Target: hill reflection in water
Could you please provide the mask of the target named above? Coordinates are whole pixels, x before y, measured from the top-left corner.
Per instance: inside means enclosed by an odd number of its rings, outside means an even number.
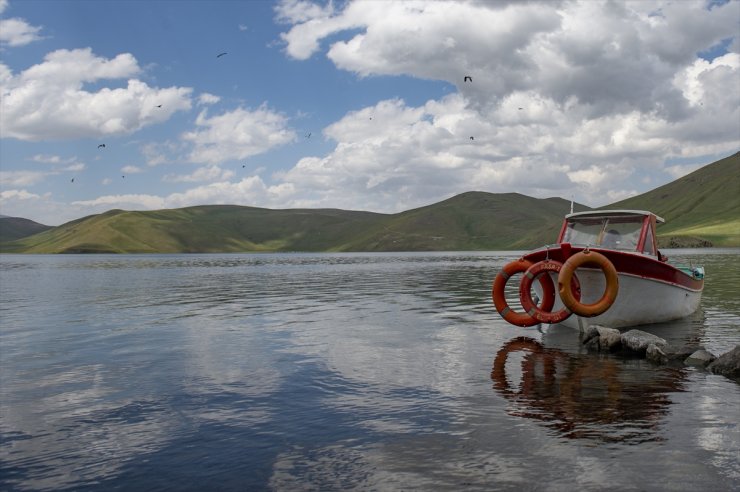
[[[590,355],[573,355],[561,350],[546,347],[536,339],[519,337],[506,342],[495,356],[491,374],[494,390],[509,401],[507,411],[510,415],[540,420],[566,438],[591,439],[606,442],[622,442],[635,443],[661,440],[659,426],[661,417],[666,414],[671,403],[670,393],[682,391],[686,376],[683,369],[637,370],[636,366],[642,362]]]
[[[514,252],[454,253],[202,255],[0,255],[0,490],[482,490],[735,490],[740,474],[739,386],[727,378],[690,368],[669,369],[641,360],[586,353],[575,331],[562,326],[522,329],[502,321],[490,300],[490,282],[500,268],[519,255]],[[679,322],[641,327],[674,343],[699,343],[718,354],[740,342],[740,305],[737,300],[740,252],[668,252],[670,257],[704,264],[709,277],[700,313]]]

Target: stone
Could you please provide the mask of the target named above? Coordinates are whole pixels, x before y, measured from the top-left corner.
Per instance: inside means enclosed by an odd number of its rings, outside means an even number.
[[[641,354],[644,354],[651,343],[655,344],[658,347],[664,347],[668,344],[664,339],[640,330],[634,329],[621,334],[621,342],[622,346],[628,349]]]
[[[737,345],[733,350],[722,355],[712,362],[706,367],[713,373],[723,375],[734,379],[740,381],[740,345]]]
[[[667,364],[683,366],[686,359],[699,350],[703,350],[703,347],[687,345],[681,346],[676,346],[669,344],[661,346],[651,343],[646,350],[645,356],[647,360],[657,364],[663,365]]]
[[[659,364],[668,364],[669,358],[665,351],[660,347],[654,343],[650,343],[646,350],[646,359],[654,363]]]
[[[582,342],[589,351],[614,351],[620,348],[621,344],[621,333],[619,330],[599,325],[591,325],[582,337]]]
[[[716,358],[713,354],[703,349],[701,349],[694,352],[688,357],[684,360],[684,364],[689,366],[704,367],[713,362]]]
[[[617,329],[600,326],[597,325],[596,328],[599,334],[599,349],[602,351],[613,351],[618,350],[621,346],[621,332]]]
[[[597,328],[597,325],[590,325],[583,335],[582,338],[582,342],[585,346],[589,342],[594,338],[599,336],[599,332]]]
[[[662,348],[662,351],[666,356],[669,362],[676,362],[681,363],[692,354],[698,350],[702,350],[704,347],[687,345],[679,347],[676,347],[669,344]]]
[[[590,338],[585,342],[584,347],[590,352],[597,352],[600,350],[599,345],[600,340],[598,336]]]

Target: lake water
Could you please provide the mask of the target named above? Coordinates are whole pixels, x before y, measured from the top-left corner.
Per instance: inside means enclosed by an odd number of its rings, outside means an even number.
[[[698,369],[659,367],[643,360],[585,353],[575,331],[560,326],[519,328],[508,325],[497,315],[490,298],[490,284],[501,266],[518,256],[511,252],[478,253],[51,256],[0,255],[0,490],[522,490],[737,490],[740,482],[740,384]],[[740,343],[740,250],[667,250],[670,257],[706,266],[707,278],[701,310],[688,319],[642,328],[676,342],[698,341],[718,355]]]

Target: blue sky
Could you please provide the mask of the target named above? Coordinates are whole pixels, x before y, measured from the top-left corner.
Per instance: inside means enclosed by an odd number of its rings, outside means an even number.
[[[559,196],[597,207],[652,189],[737,151],[740,144],[740,1],[534,1],[447,2],[362,0],[342,2],[178,1],[0,1],[0,214],[26,217],[51,226],[109,209],[146,210],[221,203],[277,208],[336,208],[393,213],[433,203],[466,191],[516,192],[541,198]]]

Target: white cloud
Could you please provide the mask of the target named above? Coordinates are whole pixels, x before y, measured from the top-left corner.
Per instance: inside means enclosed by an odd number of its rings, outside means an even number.
[[[136,174],[144,172],[143,169],[137,166],[133,165],[127,165],[122,168],[121,169],[122,172],[129,174]]]
[[[61,213],[70,213],[70,217],[48,225],[55,225],[64,221],[79,217],[82,215],[72,216],[76,211],[70,211],[66,204],[58,203],[52,203],[49,199],[50,195],[41,195],[29,192],[24,189],[13,189],[0,192],[0,215],[28,218],[32,219],[41,217],[50,218],[50,212]]]
[[[282,37],[287,55],[298,61],[323,55],[338,68],[362,78],[403,76],[448,82],[457,86],[457,93],[423,103],[409,103],[400,98],[362,104],[324,128],[321,147],[277,174],[237,178],[220,164],[265,153],[297,140],[286,116],[265,104],[256,109],[228,108],[216,114],[217,95],[174,87],[169,94],[138,81],[141,71],[133,56],[125,53],[109,59],[94,56],[89,50],[51,52],[43,62],[16,75],[0,63],[2,136],[31,140],[129,133],[196,104],[203,107],[192,130],[181,133],[179,141],[165,139],[142,146],[147,165],[194,163],[206,165],[190,172],[170,172],[164,181],[191,184],[192,188],[172,195],[113,195],[76,203],[101,212],[111,207],[143,209],[215,203],[231,203],[275,207],[333,207],[395,212],[431,203],[463,191],[517,192],[540,197],[575,195],[578,201],[600,206],[637,193],[637,188],[665,176],[677,177],[696,164],[666,167],[676,156],[706,163],[737,151],[740,144],[740,60],[737,27],[740,3],[735,0],[708,10],[704,1],[656,2],[537,1],[321,2],[291,0],[278,3],[275,14],[287,25]],[[696,55],[729,38],[729,53],[704,60]],[[109,88],[89,89],[110,80]],[[300,114],[301,108],[290,108],[290,115]]]
[[[692,116],[676,123],[671,129],[671,136],[684,141],[688,153],[697,154],[723,151],[727,142],[738,142],[740,120],[740,53],[728,53],[709,62],[698,59],[674,75],[673,82],[680,90],[692,108]]]
[[[216,165],[198,168],[193,173],[186,175],[167,174],[163,177],[163,181],[176,183],[179,182],[201,182],[226,181],[232,178],[235,173],[229,170],[225,170]]]
[[[97,209],[99,213],[113,208],[117,208],[137,210],[160,209],[165,208],[165,200],[158,196],[142,194],[126,194],[122,195],[111,195],[103,196],[90,200],[81,200],[72,202],[72,205],[87,208]]]
[[[276,9],[277,19],[282,22],[292,24],[309,22],[318,19],[325,20],[330,18],[334,11],[332,1],[323,6],[317,4],[310,1],[300,0],[285,0],[277,4]]]
[[[146,83],[133,78],[140,70],[134,56],[122,53],[111,60],[94,56],[89,48],[74,50],[58,50],[48,54],[41,64],[35,65],[16,75],[12,74],[8,68],[0,64],[0,90],[4,96],[0,101],[0,125],[3,129],[3,139],[8,137],[25,140],[88,138],[131,133],[145,126],[163,122],[177,111],[188,110],[191,106],[189,88],[171,87],[162,89],[149,87]],[[84,84],[109,79],[128,79],[125,87],[111,88],[105,87],[95,92],[85,90]]]
[[[155,202],[167,207],[178,207],[210,203],[255,205],[269,207],[333,207],[356,209],[361,195],[364,210],[396,212],[427,204],[464,191],[518,192],[535,196],[576,196],[579,200],[605,204],[634,195],[633,176],[641,168],[658,168],[664,160],[661,156],[681,144],[664,135],[669,125],[656,117],[635,112],[589,120],[568,120],[569,113],[575,110],[531,93],[512,93],[503,106],[484,114],[467,106],[465,97],[457,94],[417,107],[408,106],[400,99],[388,100],[350,113],[324,130],[324,135],[337,143],[328,155],[302,158],[292,169],[273,175],[273,184],[267,184],[257,175],[234,182],[226,181],[234,176],[215,166],[204,167],[187,176],[168,175],[168,180],[182,182],[215,181],[210,184],[166,196]],[[127,195],[127,203],[114,196],[94,203],[123,208],[133,200]],[[213,122],[203,114],[200,122],[209,122],[214,132],[229,126]],[[140,195],[137,207],[145,208],[154,198]],[[228,121],[241,119],[229,113]]]
[[[12,18],[8,19],[0,19],[0,45],[4,44],[13,47],[22,46],[38,40],[42,39],[39,33],[42,27],[31,26],[28,22],[23,19],[17,18]],[[0,14],[4,13],[9,4],[7,0],[0,0]]]
[[[38,40],[42,39],[39,33],[42,28],[32,26],[22,19],[16,18],[9,19],[0,19],[0,44],[6,44],[12,47],[22,46]]]
[[[20,200],[27,200],[41,197],[39,195],[30,193],[25,190],[7,190],[0,192],[0,205],[4,205],[6,201],[15,199]],[[8,214],[2,213],[6,216]]]
[[[316,206],[352,206],[360,201],[370,210],[398,211],[475,188],[495,192],[515,191],[535,196],[574,195],[580,200],[598,206],[634,193],[634,183],[643,179],[642,171],[660,169],[670,157],[728,156],[740,146],[740,80],[736,51],[706,62],[695,55],[727,38],[737,37],[740,1],[707,9],[704,1],[668,2],[347,2],[342,9],[289,0],[276,8],[279,18],[293,25],[283,35],[287,55],[303,61],[324,48],[327,57],[338,67],[363,77],[405,75],[454,83],[461,94],[410,108],[402,101],[387,101],[353,112],[327,128],[324,133],[338,143],[328,155],[302,158],[295,167],[275,177],[293,187],[295,199]],[[652,15],[660,7],[661,16]]]
[[[60,171],[69,172],[79,172],[84,170],[87,168],[86,164],[78,162],[75,162],[75,163],[65,166],[59,169]]]
[[[41,164],[49,165],[50,168],[55,171],[80,171],[86,169],[86,164],[78,161],[77,157],[62,158],[61,156],[44,154],[35,154],[28,160]]]
[[[32,155],[31,160],[35,162],[47,164],[58,164],[64,162],[64,161],[60,156],[56,155],[37,154],[33,156]],[[72,157],[71,161],[66,159],[66,162],[70,162],[74,160]]]
[[[275,176],[278,181],[290,184],[294,191],[292,205],[355,208],[361,195],[365,210],[396,212],[437,201],[442,198],[470,190],[482,190],[501,193],[513,191],[539,197],[575,195],[579,200],[596,205],[602,205],[634,194],[634,183],[640,172],[661,167],[669,154],[680,154],[685,140],[669,135],[674,126],[654,115],[635,112],[592,119],[571,118],[572,109],[534,95],[514,93],[511,100],[535,101],[521,110],[518,105],[505,104],[490,112],[482,113],[466,106],[464,97],[455,95],[417,107],[409,107],[401,100],[383,101],[374,106],[352,113],[325,129],[324,134],[337,142],[333,151],[326,156],[302,158],[292,169]],[[712,150],[729,154],[737,148],[731,137]]]
[[[44,181],[47,177],[57,175],[64,172],[79,172],[86,169],[86,164],[76,161],[76,158],[62,159],[57,156],[36,155],[31,160],[45,164],[51,164],[47,171],[30,171],[24,170],[4,171],[0,171],[0,187],[5,188],[23,187],[36,185]]]
[[[219,102],[221,98],[215,95],[208,93],[203,93],[198,96],[198,105],[210,105],[215,104]]]
[[[250,176],[233,183],[229,182],[220,182],[199,186],[180,193],[174,193],[163,197],[145,194],[106,195],[90,200],[80,200],[71,203],[73,209],[85,210],[84,214],[101,213],[114,208],[129,210],[147,210],[211,204],[230,204],[253,205],[257,203],[267,203],[275,205],[284,203],[286,195],[291,193],[290,185],[267,186],[259,176]],[[48,211],[42,216],[49,217],[49,223],[58,224],[65,220],[80,217],[82,213],[76,217],[57,219],[51,218]],[[35,195],[27,198],[36,198],[39,203],[44,203],[49,200]]]
[[[496,104],[514,92],[536,88],[540,94],[563,105],[573,97],[596,116],[614,112],[659,111],[671,119],[680,118],[685,110],[685,103],[670,81],[677,68],[693,61],[696,53],[726,38],[737,35],[738,2],[706,11],[704,1],[667,3],[659,20],[649,15],[656,8],[654,3],[561,2],[351,2],[341,11],[314,6],[305,2],[287,2],[277,9],[279,16],[295,25],[283,36],[289,56],[304,60],[319,50],[319,40],[353,29],[349,38],[332,41],[326,54],[338,67],[364,76],[409,74],[416,77],[448,81],[457,85],[470,101],[481,106]],[[464,75],[473,76],[473,83],[463,84]]]
[[[0,184],[4,187],[15,187],[30,186],[42,181],[48,174],[47,172],[31,171],[0,171]]]
[[[213,183],[193,188],[182,193],[175,193],[167,196],[166,203],[171,207],[182,207],[203,204],[239,204],[246,205],[269,200],[270,188],[257,176],[251,176],[234,183],[228,182]]]
[[[289,143],[296,138],[295,132],[287,127],[287,120],[283,115],[269,109],[265,104],[253,111],[247,109],[239,108],[209,118],[205,109],[200,113],[195,122],[197,129],[183,134],[182,139],[194,146],[189,158],[190,162],[215,164],[236,159],[242,159],[265,152],[273,148]]]

